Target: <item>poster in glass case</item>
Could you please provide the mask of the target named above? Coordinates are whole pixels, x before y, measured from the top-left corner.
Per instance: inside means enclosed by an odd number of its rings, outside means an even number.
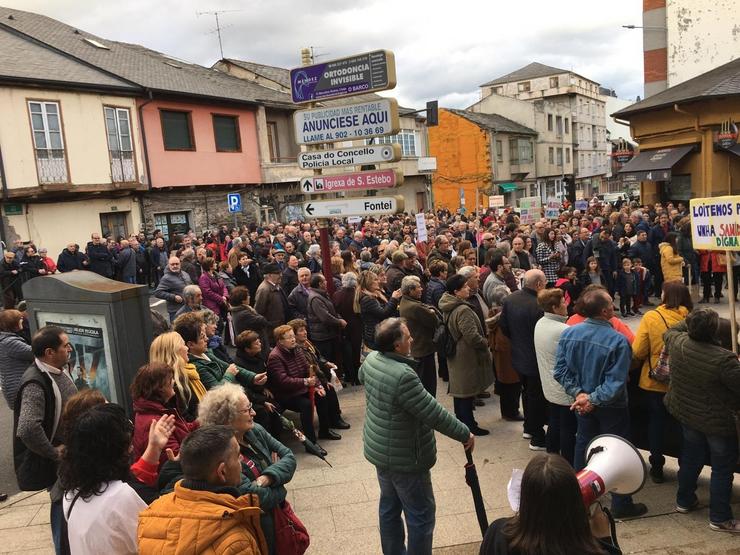
[[[99,390],[110,402],[120,402],[113,374],[112,362],[108,331],[104,315],[88,314],[76,314],[45,312],[37,312],[38,326],[52,325],[61,327],[67,334],[72,347],[69,366],[72,377],[79,390],[90,387]]]

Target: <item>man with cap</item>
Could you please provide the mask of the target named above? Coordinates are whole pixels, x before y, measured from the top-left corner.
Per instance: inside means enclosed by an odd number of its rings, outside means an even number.
[[[254,309],[268,321],[268,325],[266,329],[271,347],[275,345],[275,340],[273,332],[275,328],[286,323],[289,319],[290,314],[287,295],[280,286],[282,275],[280,267],[274,263],[268,263],[263,268],[264,280],[256,290]]]
[[[399,249],[392,254],[391,258],[391,262],[386,271],[387,284],[386,286],[388,291],[393,291],[400,289],[401,281],[408,273],[406,270],[407,261],[409,257],[406,253]]]
[[[281,247],[273,249],[273,253],[274,263],[276,263],[282,273],[287,267],[286,260],[286,251]]]

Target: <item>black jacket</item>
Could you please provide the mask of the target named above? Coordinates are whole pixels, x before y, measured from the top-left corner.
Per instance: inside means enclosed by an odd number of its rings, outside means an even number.
[[[439,302],[442,296],[446,291],[446,284],[440,278],[432,277],[428,283],[424,293],[423,302],[438,308]]]
[[[525,288],[506,297],[504,301],[499,324],[502,331],[511,341],[511,358],[514,369],[520,374],[527,376],[538,376],[539,372],[534,343],[534,329],[538,320],[544,315],[537,302],[537,294],[533,289]]]
[[[285,292],[292,292],[293,290],[299,283],[298,281],[297,270],[288,267],[283,271],[282,276],[281,286]]]
[[[113,269],[114,265],[114,256],[108,249],[106,245],[102,243],[95,245],[91,242],[88,242],[86,251],[90,262],[89,269],[94,272],[104,277],[111,278],[114,273]]]
[[[71,253],[65,247],[60,254],[57,261],[57,268],[60,273],[69,272],[73,270],[83,270],[89,268],[83,264],[86,259],[87,261],[87,257],[84,253],[77,251]]]

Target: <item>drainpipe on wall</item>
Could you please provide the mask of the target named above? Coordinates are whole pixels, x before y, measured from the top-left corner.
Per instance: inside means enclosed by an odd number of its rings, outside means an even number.
[[[3,203],[7,202],[8,198],[8,188],[3,158],[2,155],[2,149],[0,149],[0,180],[2,187],[2,197]],[[0,215],[0,242],[7,245],[5,239],[7,236],[5,228],[5,224],[1,213]]]
[[[694,127],[695,131],[700,132],[699,123],[699,117],[698,115],[680,108],[676,102],[673,107],[676,112],[684,114],[694,118]]]
[[[148,96],[148,100],[137,107],[137,111],[140,131],[142,139],[142,144],[147,177],[147,188],[150,192],[152,189],[152,176],[150,168],[150,162],[148,152],[146,133],[143,118],[143,108],[154,100],[151,90],[147,90]],[[140,217],[145,230],[146,232],[146,223],[144,209],[143,195],[140,192],[138,196],[139,200]]]

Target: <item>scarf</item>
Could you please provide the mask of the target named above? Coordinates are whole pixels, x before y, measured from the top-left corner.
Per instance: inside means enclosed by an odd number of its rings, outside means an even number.
[[[195,395],[199,402],[206,393],[206,389],[202,382],[195,366],[193,363],[186,363],[184,368],[192,391]]]

